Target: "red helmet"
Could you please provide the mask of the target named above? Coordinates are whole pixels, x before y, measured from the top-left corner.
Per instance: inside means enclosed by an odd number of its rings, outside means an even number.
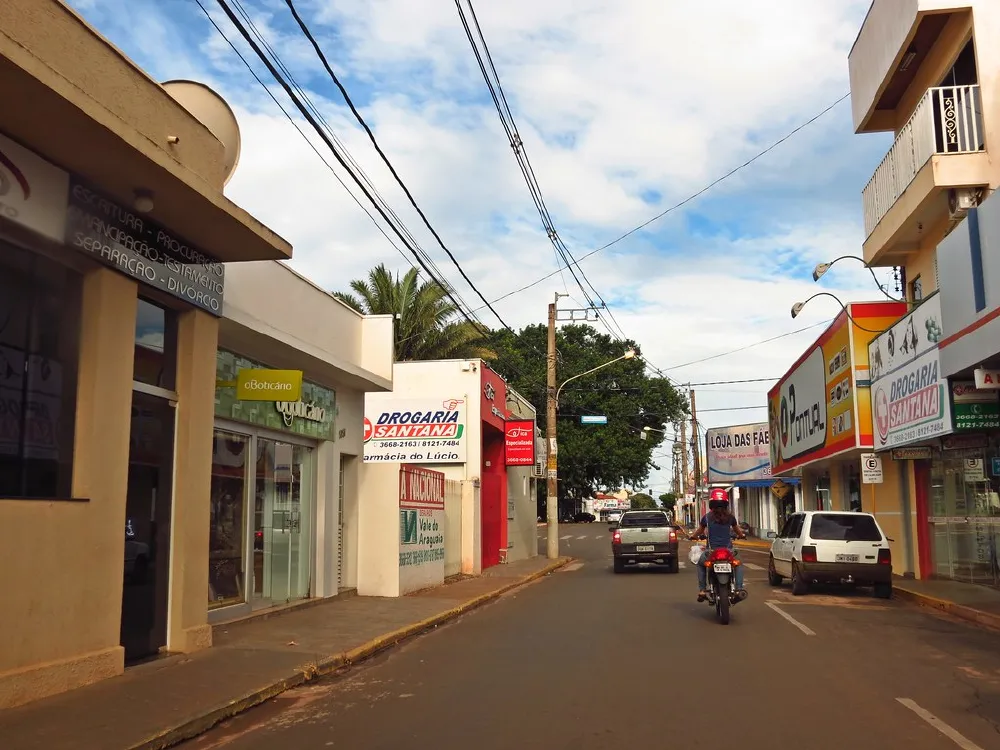
[[[728,502],[729,498],[726,490],[722,488],[717,487],[711,489],[710,494],[710,500],[720,500]]]

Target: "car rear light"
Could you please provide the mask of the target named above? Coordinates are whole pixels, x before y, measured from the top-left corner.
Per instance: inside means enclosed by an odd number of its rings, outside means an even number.
[[[621,544],[621,536],[620,532],[616,530],[613,534],[612,539],[612,544]]]
[[[891,550],[888,548],[883,548],[878,550],[878,555],[877,560],[878,564],[891,565],[892,561],[891,556]]]
[[[815,546],[804,546],[802,549],[802,562],[809,563],[813,563],[817,562],[817,551]]]
[[[677,535],[675,531],[671,530],[669,533],[669,540],[672,542],[677,540]]]

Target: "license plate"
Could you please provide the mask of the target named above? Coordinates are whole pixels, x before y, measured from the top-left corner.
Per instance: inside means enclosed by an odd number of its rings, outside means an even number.
[[[839,563],[855,563],[859,562],[860,557],[856,554],[836,554],[835,557],[835,561]]]
[[[714,571],[718,573],[732,573],[732,567],[730,563],[715,563],[713,567]]]
[[[638,552],[652,552],[656,549],[654,545],[637,545],[636,550]]]

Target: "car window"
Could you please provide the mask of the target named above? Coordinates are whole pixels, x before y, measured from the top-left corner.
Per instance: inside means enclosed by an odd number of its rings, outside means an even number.
[[[796,514],[792,516],[788,537],[791,539],[796,539],[800,538],[804,522],[805,516],[802,514]]]
[[[780,538],[787,538],[789,537],[795,521],[796,516],[792,515],[785,523],[779,535]]]
[[[671,525],[666,515],[661,512],[629,512],[622,516],[620,524],[623,527],[641,527],[645,528],[654,527],[666,527]]]
[[[874,519],[866,514],[852,513],[850,514],[817,514],[813,516],[810,532],[810,538],[818,540],[877,542],[882,540],[882,536]]]

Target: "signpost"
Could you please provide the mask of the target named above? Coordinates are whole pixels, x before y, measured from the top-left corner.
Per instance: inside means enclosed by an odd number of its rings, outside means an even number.
[[[871,485],[872,514],[876,516],[876,507],[875,484],[881,484],[883,480],[882,458],[876,453],[865,453],[861,455],[861,461],[862,483]]]
[[[582,415],[580,418],[580,424],[598,424],[605,425],[609,422],[607,416],[601,415]]]

